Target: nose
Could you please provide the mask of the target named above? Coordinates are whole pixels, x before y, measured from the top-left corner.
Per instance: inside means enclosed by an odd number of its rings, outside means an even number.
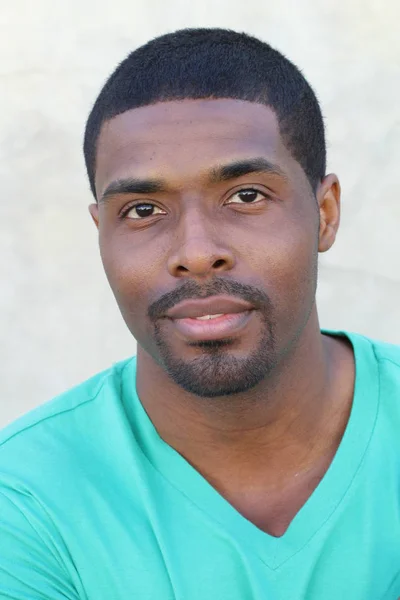
[[[185,217],[181,218],[175,240],[175,244],[168,259],[168,272],[175,277],[193,277],[204,278],[233,269],[235,262],[233,251],[223,238],[221,230],[216,223],[197,211],[191,211]]]

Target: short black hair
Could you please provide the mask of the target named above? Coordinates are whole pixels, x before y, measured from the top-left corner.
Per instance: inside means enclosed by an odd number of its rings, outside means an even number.
[[[180,30],[156,38],[130,53],[111,75],[100,92],[87,120],[84,141],[84,154],[91,190],[96,198],[94,181],[95,177],[97,140],[103,123],[128,110],[170,100],[230,98],[265,104],[274,110],[278,119],[282,139],[294,158],[301,166],[314,190],[325,174],[326,164],[326,148],[323,118],[319,104],[314,92],[298,68],[278,51],[266,43],[247,34],[219,28],[198,28]]]

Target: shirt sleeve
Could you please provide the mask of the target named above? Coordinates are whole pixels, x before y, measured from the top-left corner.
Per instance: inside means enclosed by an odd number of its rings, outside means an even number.
[[[0,489],[0,600],[81,600],[77,593],[75,586],[52,541],[50,531],[47,539],[39,529],[37,521],[23,507],[24,499],[8,490],[4,491]]]

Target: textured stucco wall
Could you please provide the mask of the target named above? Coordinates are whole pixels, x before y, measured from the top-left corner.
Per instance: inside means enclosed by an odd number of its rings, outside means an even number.
[[[306,0],[275,3],[256,0],[222,2],[175,0],[115,0],[111,3],[88,0],[17,0],[2,3],[0,14],[0,167],[1,189],[0,212],[0,426],[30,408],[135,351],[135,345],[123,323],[105,279],[98,254],[96,233],[85,208],[91,199],[84,173],[81,145],[83,127],[89,109],[103,81],[128,51],[158,34],[187,26],[224,26],[251,32],[275,45],[301,67],[319,95],[328,125],[329,167],[342,177],[343,207],[341,231],[334,249],[322,257],[318,296],[322,326],[350,329],[400,344],[400,207],[398,179],[400,160],[400,37],[398,30],[400,3],[396,0],[354,0],[339,2],[332,0]]]

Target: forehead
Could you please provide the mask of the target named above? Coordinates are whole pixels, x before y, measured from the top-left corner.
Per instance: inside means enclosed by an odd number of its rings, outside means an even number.
[[[111,180],[132,176],[139,177],[165,177],[178,183],[185,178],[193,179],[212,169],[215,165],[262,155],[287,171],[294,162],[281,139],[278,122],[275,113],[265,105],[233,99],[212,99],[208,100],[188,100],[163,102],[130,110],[119,115],[104,124],[100,133],[97,146],[96,173],[96,188],[98,196]]]

